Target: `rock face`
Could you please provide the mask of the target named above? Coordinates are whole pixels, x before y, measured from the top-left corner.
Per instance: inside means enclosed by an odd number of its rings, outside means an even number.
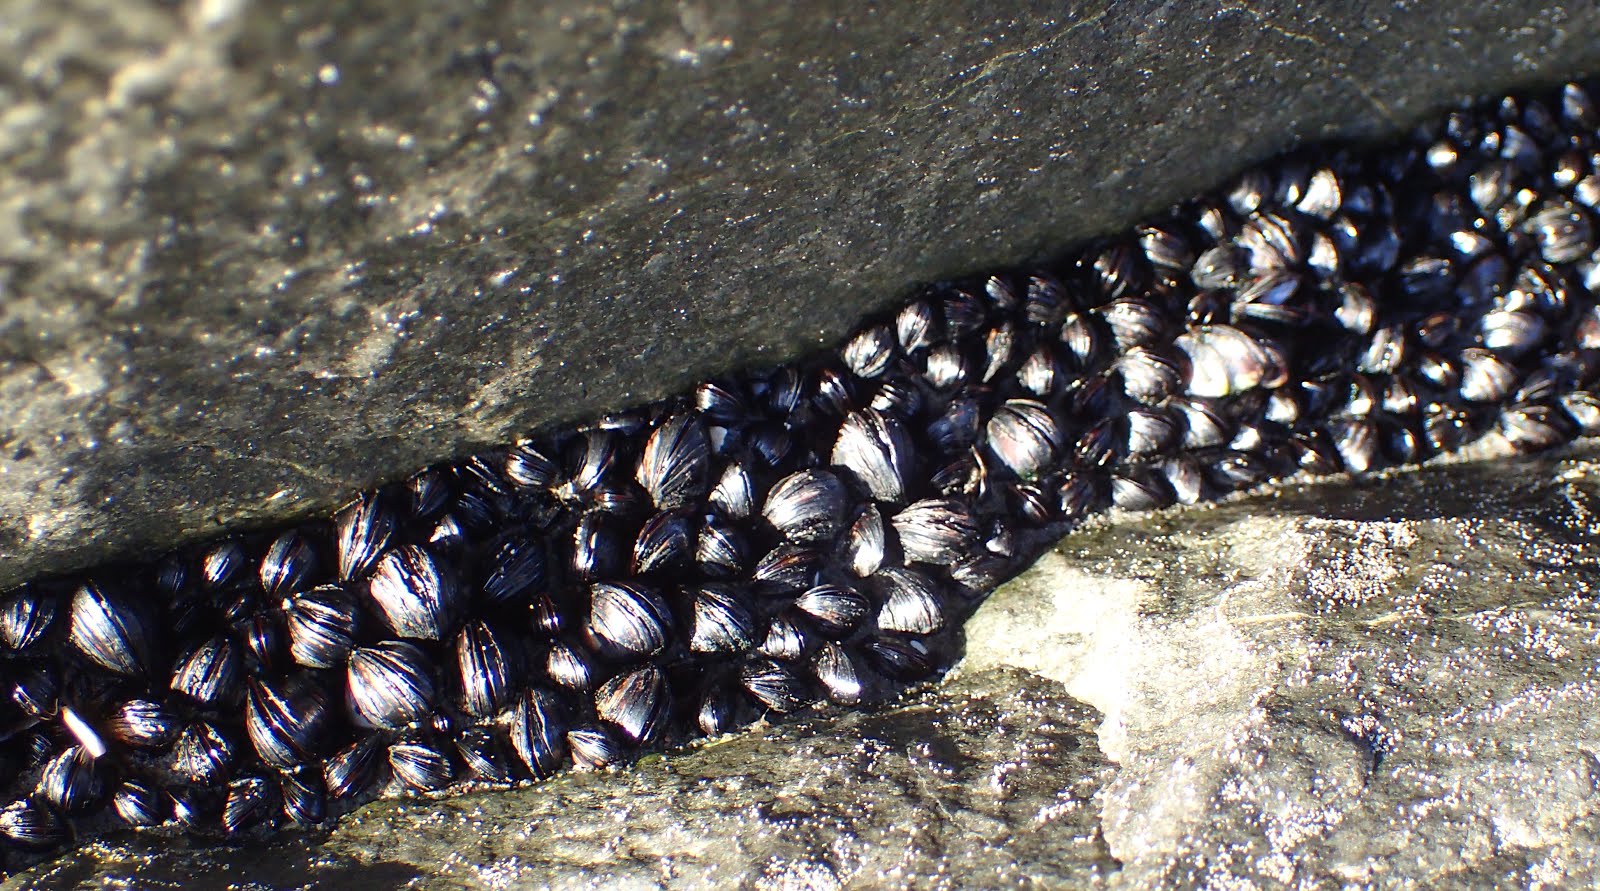
[[[1110,884],[1119,887],[1594,887],[1600,808],[1591,743],[1597,731],[1595,667],[1600,651],[1593,620],[1600,471],[1590,457],[1436,469],[1400,479],[1312,489],[1074,538],[994,599],[969,624],[965,680],[1016,667],[1053,679],[1102,713],[1098,747],[1119,768],[1097,797],[1100,832],[1121,869]]]
[[[569,774],[532,788],[431,802],[376,802],[326,836],[283,838],[266,847],[198,848],[160,836],[104,841],[16,879],[14,887],[63,888],[106,881],[140,887],[291,887],[315,882],[346,888],[592,887],[597,880],[622,888],[1092,887],[1138,889],[1218,887],[1593,887],[1600,816],[1593,740],[1600,731],[1593,593],[1600,536],[1600,453],[1592,446],[1562,458],[1465,464],[1366,482],[1281,490],[1219,507],[1124,520],[1074,534],[1032,570],[998,592],[967,625],[967,656],[951,677],[910,700],[872,714],[823,714],[656,759],[615,774]]]
[[[262,4],[233,0],[6,3],[0,49],[0,585],[246,524],[321,512],[374,483],[542,425],[661,396],[720,369],[782,358],[839,335],[865,311],[900,296],[916,282],[1033,257],[1132,221],[1301,139],[1378,136],[1472,93],[1569,77],[1600,64],[1593,4],[1452,4],[1440,9],[1323,3],[1210,4],[1107,3],[913,4],[883,10],[850,3],[696,4],[479,3],[466,12],[422,2]]]

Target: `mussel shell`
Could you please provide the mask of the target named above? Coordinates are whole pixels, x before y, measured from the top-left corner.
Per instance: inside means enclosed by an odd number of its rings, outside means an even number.
[[[452,571],[424,548],[414,545],[403,545],[383,555],[376,565],[366,587],[370,602],[379,617],[400,637],[435,641],[444,640],[453,629],[462,606],[456,579]]]
[[[943,628],[946,620],[946,608],[939,594],[937,584],[928,576],[909,568],[897,567],[885,567],[871,579],[878,592],[881,605],[877,618],[878,627],[885,630],[920,635],[934,634]]]
[[[826,470],[812,469],[797,472],[781,480],[769,491],[762,509],[762,516],[791,542],[810,543],[829,540],[839,532],[847,505],[847,490],[834,474]]]
[[[536,539],[513,536],[500,541],[487,559],[489,569],[481,586],[484,598],[493,604],[508,604],[526,601],[531,593],[544,587],[547,580],[547,557],[542,542]]]
[[[242,689],[241,673],[243,668],[241,655],[232,640],[225,636],[216,636],[203,643],[179,661],[168,686],[175,692],[181,694],[204,706],[215,706],[228,701],[236,701]]]
[[[517,705],[510,728],[510,741],[514,752],[535,778],[551,776],[565,760],[568,724],[558,698],[554,693],[537,687],[523,694]]]
[[[870,408],[848,414],[842,423],[831,454],[831,463],[850,471],[874,499],[887,502],[903,502],[907,496],[906,483],[912,470],[913,446],[908,432],[898,418]]]
[[[591,645],[603,657],[620,660],[643,658],[654,655],[666,647],[671,638],[672,613],[659,594],[651,587],[634,583],[600,583],[590,587],[590,609],[585,629]]]
[[[504,784],[512,782],[516,777],[515,772],[499,737],[489,727],[474,727],[463,730],[454,740],[455,752],[461,762],[474,777],[490,783]]]
[[[346,696],[351,714],[360,723],[379,728],[399,728],[426,717],[433,707],[436,689],[431,657],[419,647],[407,641],[390,640],[353,650],[348,661]]]
[[[844,586],[832,584],[823,584],[810,589],[795,600],[795,608],[822,627],[826,632],[837,635],[847,633],[857,627],[871,611],[871,604],[863,594]]]
[[[263,777],[246,777],[229,782],[221,816],[221,824],[225,833],[234,834],[270,820],[281,807],[277,784]]]
[[[65,821],[45,802],[31,797],[15,801],[0,810],[0,837],[24,849],[43,850],[54,847],[66,839],[70,831]]]
[[[483,621],[471,622],[459,632],[453,643],[456,658],[459,699],[463,712],[478,717],[489,717],[509,704],[516,679],[515,654],[508,651],[492,627]]]
[[[1022,479],[1031,479],[1060,460],[1063,440],[1059,424],[1046,406],[1034,400],[1012,399],[1000,406],[987,423],[984,443],[999,462]]]
[[[387,757],[392,775],[399,782],[408,788],[420,791],[428,791],[441,788],[449,784],[453,776],[453,768],[448,755],[430,743],[416,741],[412,742],[397,742],[388,748]]]
[[[236,747],[224,731],[213,723],[205,721],[196,721],[185,727],[179,735],[172,752],[172,765],[175,772],[190,782],[206,786],[214,786],[225,780],[237,757]]]
[[[382,776],[382,769],[385,764],[381,735],[369,734],[359,738],[334,754],[323,764],[323,777],[327,798],[331,801],[342,801],[360,797],[375,787]]]
[[[167,819],[167,800],[156,788],[139,780],[127,780],[118,786],[112,796],[112,810],[126,825],[140,827],[159,825]]]
[[[636,479],[646,489],[658,511],[675,510],[690,506],[706,494],[710,470],[710,443],[704,426],[699,417],[693,414],[677,414],[652,432],[642,451],[637,468]]]
[[[340,581],[348,581],[365,576],[383,553],[395,530],[396,522],[394,516],[378,495],[366,495],[345,509],[335,520],[338,572]]]
[[[573,691],[584,692],[592,689],[594,682],[594,668],[589,657],[578,647],[564,643],[557,643],[546,653],[545,666],[546,676],[557,685]]]
[[[275,597],[282,597],[304,588],[312,584],[319,570],[319,558],[309,539],[298,530],[292,530],[277,537],[270,545],[260,565],[259,575],[262,590]]]
[[[757,623],[751,608],[748,594],[731,586],[708,584],[697,587],[688,593],[691,601],[688,640],[690,651],[702,654],[736,654],[751,650],[757,643]]]
[[[299,594],[285,602],[284,609],[285,625],[289,640],[289,656],[298,664],[311,668],[335,668],[343,665],[360,629],[360,616],[355,597],[337,586],[324,586]]]
[[[625,759],[625,751],[615,738],[604,729],[597,727],[578,727],[566,732],[566,746],[571,755],[572,764],[579,770],[600,770],[617,764]]]
[[[970,553],[981,533],[966,501],[953,498],[938,498],[915,502],[894,516],[892,524],[906,561],[942,565],[955,565]]]
[[[692,562],[696,553],[698,539],[691,513],[681,510],[671,510],[658,513],[644,523],[635,541],[631,568],[634,575],[666,572],[678,569]]]
[[[44,767],[38,782],[37,791],[40,796],[65,813],[71,814],[84,812],[100,801],[106,792],[106,783],[103,764],[81,746],[73,745],[63,749]]]
[[[0,605],[0,645],[14,651],[19,651],[30,647],[42,639],[53,623],[57,613],[57,600],[53,594],[28,586],[13,594]]]
[[[175,741],[182,728],[181,721],[163,704],[154,700],[136,698],[122,701],[105,720],[104,728],[111,737],[127,745],[147,749],[164,749]]]
[[[862,673],[854,657],[841,644],[829,642],[821,646],[812,661],[813,673],[830,701],[842,705],[856,705],[862,701],[864,694],[864,685]]]
[[[808,685],[800,675],[780,663],[761,658],[755,658],[744,663],[740,670],[740,682],[748,694],[761,706],[772,711],[782,713],[792,712],[809,703],[813,698]]]
[[[600,686],[595,692],[595,712],[599,719],[614,727],[635,744],[649,743],[660,735],[669,714],[671,701],[665,674],[656,666],[646,666],[615,677]]]
[[[155,627],[147,605],[141,601],[112,591],[93,582],[85,582],[74,593],[69,610],[69,642],[89,661],[108,671],[125,676],[147,675],[154,666],[152,660],[156,650]]]
[[[245,722],[246,734],[262,760],[274,767],[286,770],[311,761],[320,751],[327,737],[333,717],[328,694],[319,681],[308,675],[298,674],[282,680],[252,679],[249,684]]]

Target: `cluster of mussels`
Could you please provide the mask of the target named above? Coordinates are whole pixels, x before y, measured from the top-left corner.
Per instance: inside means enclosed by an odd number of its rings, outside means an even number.
[[[253,827],[322,823],[375,794],[542,778],[569,765],[592,768],[824,701],[847,705],[885,697],[949,664],[952,630],[980,597],[1078,519],[1111,506],[1137,511],[1209,499],[1292,474],[1358,473],[1422,460],[1491,433],[1526,451],[1600,431],[1600,329],[1595,214],[1600,205],[1600,115],[1581,86],[1459,113],[1397,148],[1374,153],[1304,152],[1243,175],[1229,190],[1044,268],[929,286],[894,315],[867,323],[838,350],[795,364],[704,383],[693,394],[427,470],[355,501],[326,523],[225,538],[154,561],[31,584],[0,596],[0,846],[12,862],[119,822],[230,835]]]

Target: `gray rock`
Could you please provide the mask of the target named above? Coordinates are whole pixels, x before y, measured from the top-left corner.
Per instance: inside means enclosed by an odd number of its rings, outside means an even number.
[[[100,843],[18,879],[15,887],[63,888],[86,883],[158,888],[296,886],[462,888],[582,887],[663,888],[1283,887],[1592,888],[1600,839],[1599,683],[1593,596],[1600,536],[1600,451],[1592,445],[1564,457],[1458,464],[1385,479],[1290,487],[1212,508],[1119,519],[1069,536],[1054,553],[992,597],[966,625],[967,656],[949,678],[909,700],[873,713],[825,713],[666,755],[614,774],[570,774],[531,788],[430,802],[375,802],[328,835],[282,839],[267,847],[197,848],[157,835]]]
[[[1170,3],[723,4],[649,2],[248,4],[242,0],[88,0],[72,4],[3,0],[0,64],[0,584],[168,545],[233,526],[324,512],[359,489],[537,427],[666,395],[711,372],[782,358],[839,336],[855,318],[925,280],[1037,256],[1124,225],[1301,139],[1389,135],[1446,102],[1519,83],[1561,80],[1600,62],[1594,4],[1524,4]]]
[[[1592,746],[1599,729],[1593,557],[1600,543],[1600,473],[1592,450],[1576,457],[1453,467],[1385,480],[1323,486],[1076,536],[989,602],[967,627],[971,649],[960,673],[971,678],[1017,667],[1052,679],[1102,713],[1098,746],[1119,768],[1096,800],[1103,839],[1121,868],[1110,884],[1124,888],[1275,887],[1580,888],[1596,885],[1600,830],[1600,770]]]

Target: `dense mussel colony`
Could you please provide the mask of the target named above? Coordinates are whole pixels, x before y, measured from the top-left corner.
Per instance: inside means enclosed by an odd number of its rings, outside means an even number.
[[[782,367],[703,383],[693,394],[434,468],[358,499],[325,523],[227,537],[150,562],[35,583],[0,596],[0,846],[12,867],[91,832],[173,822],[201,834],[324,822],[377,794],[540,779],[571,764],[588,769],[825,701],[847,705],[883,698],[949,664],[953,630],[979,598],[1079,519],[1112,506],[1133,511],[1210,499],[1291,474],[1359,473],[1423,460],[1489,434],[1529,451],[1600,430],[1595,208],[1600,205],[1600,117],[1583,87],[1461,111],[1395,149],[1304,151],[1243,175],[1227,191],[1042,268],[930,286],[892,315],[868,322],[838,350]]]

